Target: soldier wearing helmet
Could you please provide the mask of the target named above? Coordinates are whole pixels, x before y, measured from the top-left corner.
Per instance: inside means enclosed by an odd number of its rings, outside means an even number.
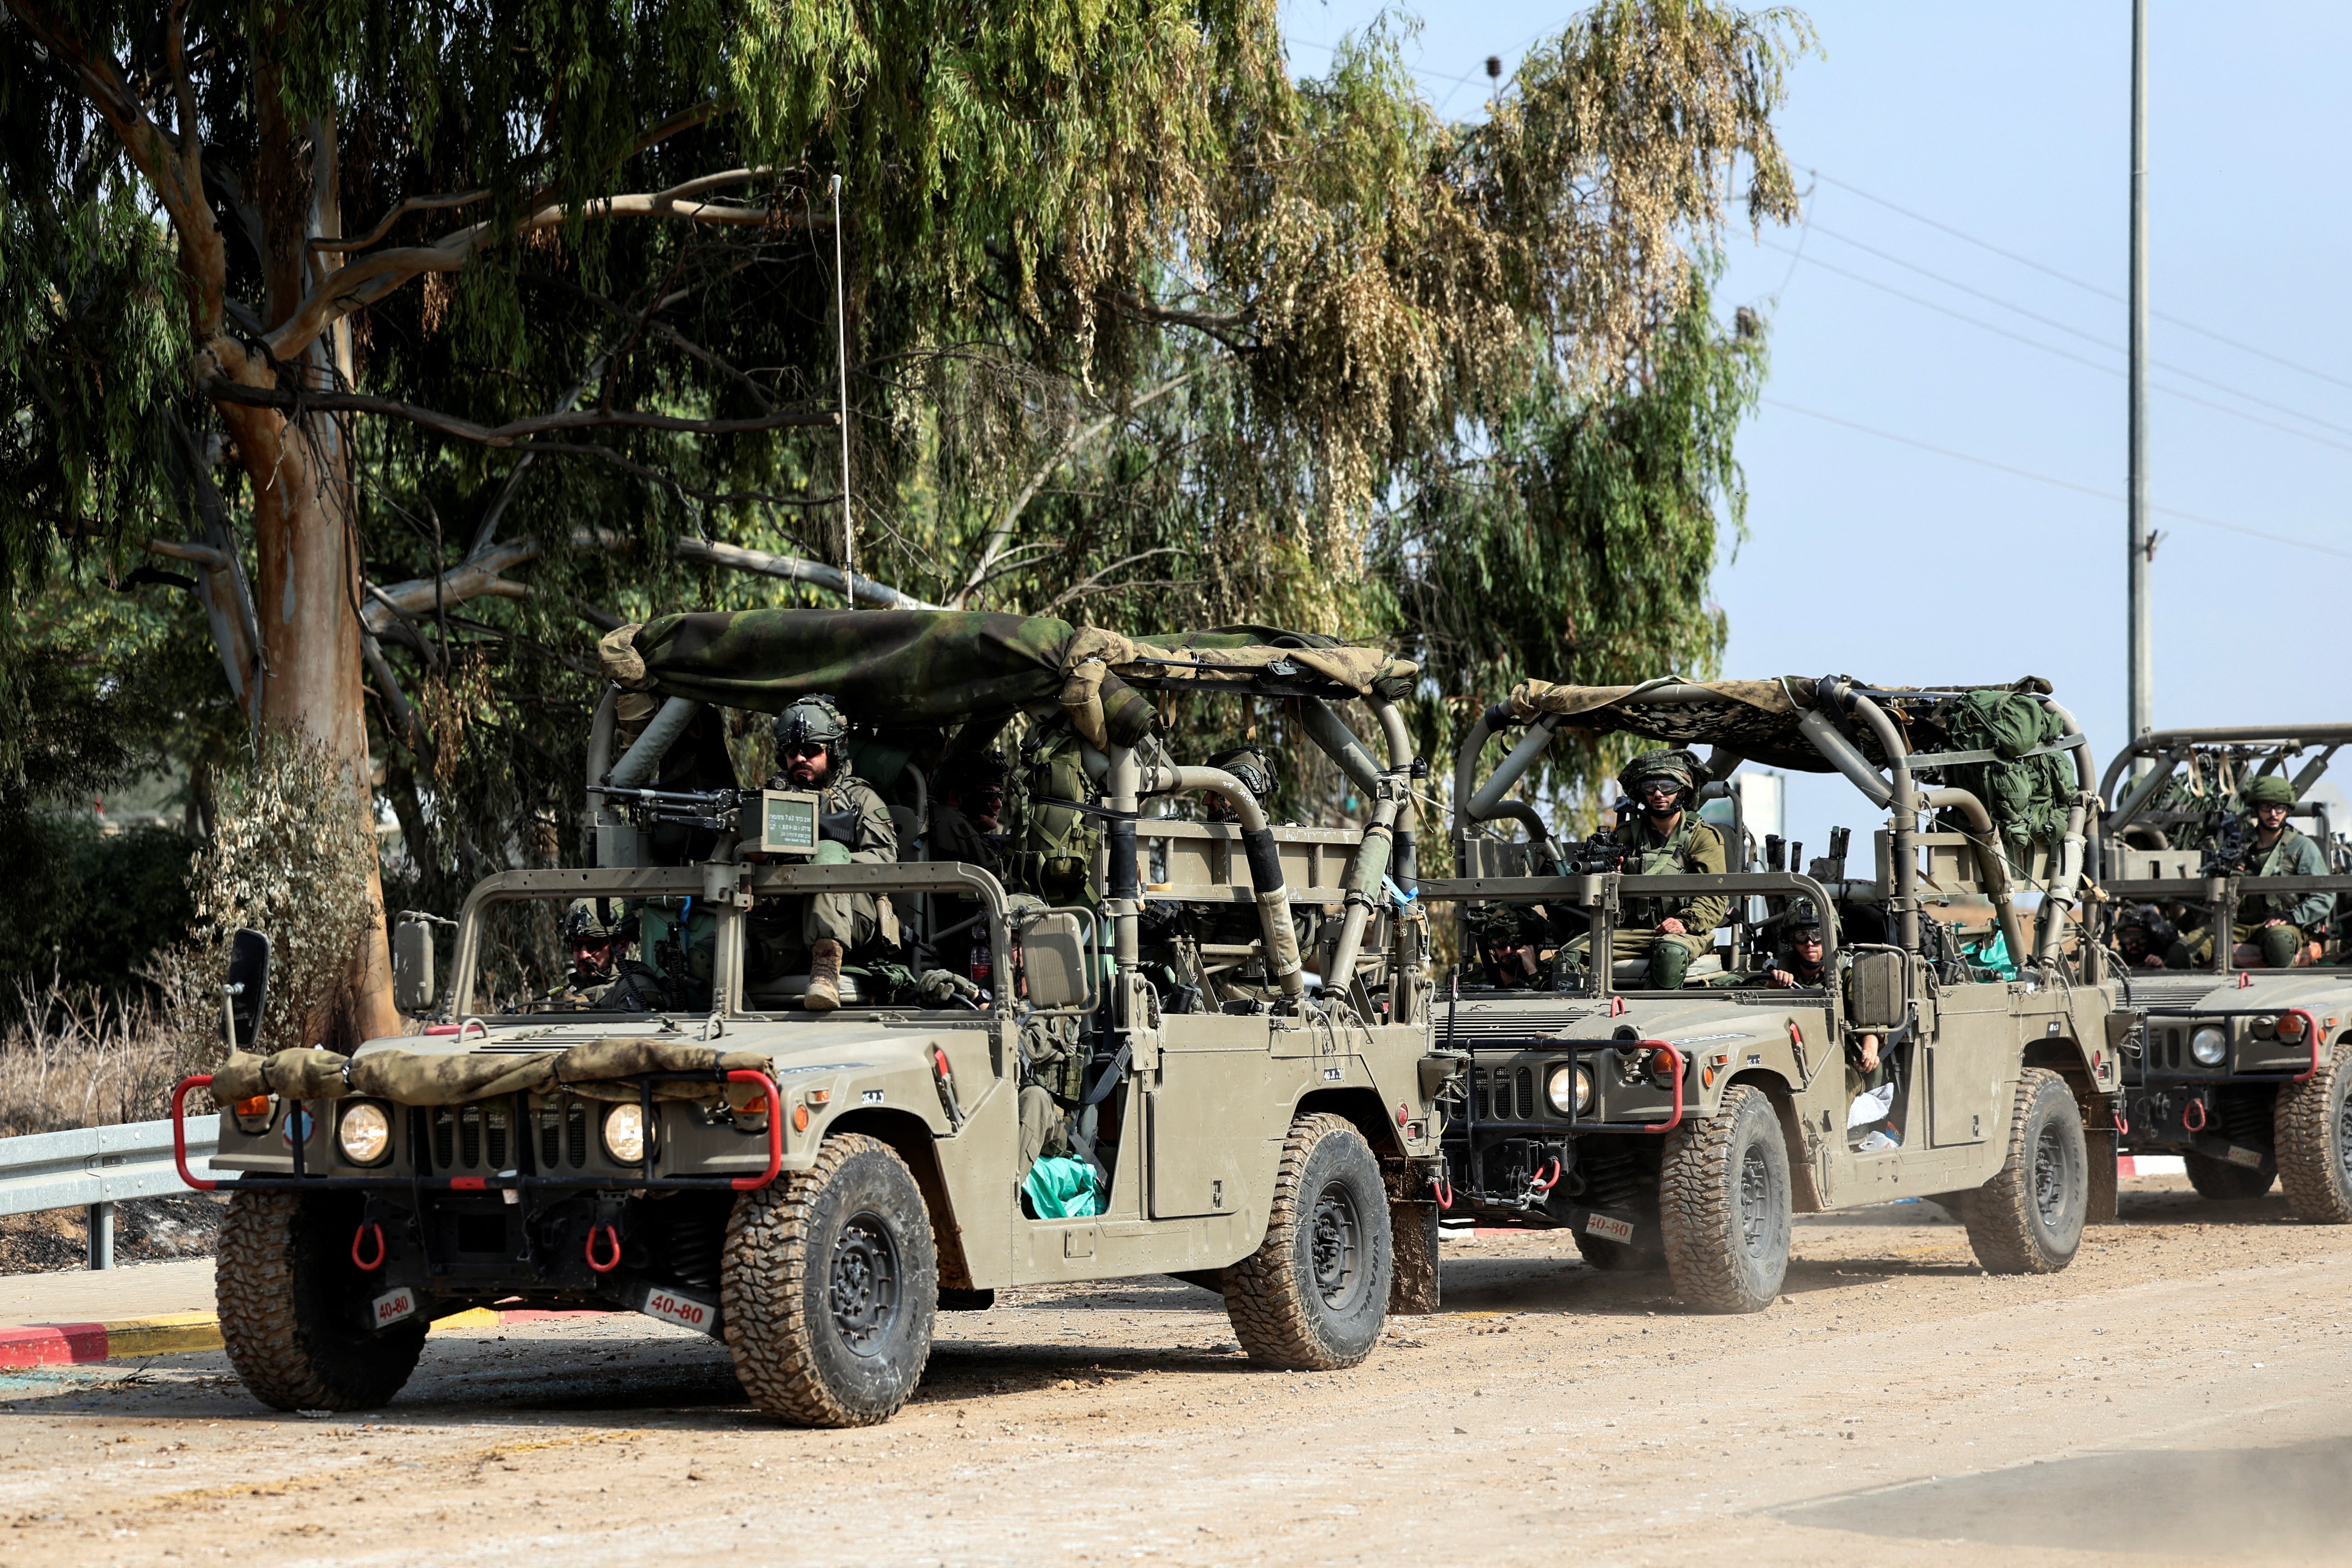
[[[673,1004],[659,973],[633,955],[635,921],[605,900],[585,897],[571,901],[561,922],[569,964],[566,985],[545,1000],[551,1005],[597,1011],[647,1012],[667,1011]]]
[[[1793,905],[1786,946],[1761,973],[1762,984],[1772,988],[1820,987],[1826,984],[1824,937],[1821,916],[1809,899]]]
[[[778,772],[768,779],[767,788],[819,793],[819,843],[814,864],[894,864],[898,858],[896,830],[887,806],[876,791],[855,776],[845,748],[850,724],[833,698],[820,694],[799,699],[774,721]],[[804,972],[810,976],[803,1005],[814,1013],[839,1007],[841,966],[849,951],[871,945],[885,933],[881,902],[875,894],[842,891],[761,900],[751,914],[750,932],[759,961],[756,977]]]
[[[1550,942],[1549,925],[1540,906],[1500,904],[1473,906],[1466,917],[1469,937],[1486,969],[1489,983],[1503,989],[1550,990],[1552,974],[1542,962],[1542,951]]]
[[[1691,752],[1660,748],[1636,756],[1619,773],[1627,796],[1610,840],[1627,850],[1624,871],[1636,875],[1721,874],[1727,869],[1724,844],[1714,827],[1699,819],[1694,807],[1702,767]],[[1694,958],[1709,948],[1712,931],[1725,920],[1729,901],[1720,893],[1681,899],[1650,897],[1626,900],[1612,936],[1611,961],[1647,960],[1650,987],[1679,989]],[[1589,937],[1570,945],[1589,948]]]
[[[2327,874],[2325,858],[2314,841],[2285,825],[2296,799],[2293,784],[2281,774],[2263,774],[2246,782],[2240,794],[2253,829],[2242,868],[2247,877],[2319,877]],[[2252,893],[2241,900],[2231,929],[2232,943],[2252,948],[2240,962],[2287,968],[2301,961],[2314,931],[2333,912],[2335,895],[2317,890],[2299,897]],[[2208,928],[2184,931],[2168,954],[2172,968],[2201,967],[2211,962],[2212,931]]]
[[[930,859],[976,865],[997,874],[1002,871],[1004,837],[1002,824],[1008,769],[1003,756],[992,750],[950,757],[939,770],[929,832]]]
[[[2136,969],[2162,969],[2167,967],[2166,953],[2175,938],[2174,927],[2154,905],[2137,904],[2127,907],[2118,917],[2116,931],[2116,947],[2129,966]]]

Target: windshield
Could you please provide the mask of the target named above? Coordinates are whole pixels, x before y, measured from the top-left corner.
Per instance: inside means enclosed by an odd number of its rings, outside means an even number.
[[[706,1012],[710,1005],[718,923],[712,912],[688,896],[581,898],[565,892],[503,898],[481,907],[467,1006],[472,1014]]]

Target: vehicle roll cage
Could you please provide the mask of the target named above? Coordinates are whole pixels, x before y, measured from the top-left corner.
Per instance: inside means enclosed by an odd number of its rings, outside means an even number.
[[[1876,698],[1929,699],[1962,695],[1964,689],[1892,691],[1833,676],[1814,682],[1809,707],[1784,683],[1797,711],[1794,727],[1830,769],[1843,774],[1873,804],[1886,810],[1894,886],[1879,890],[1904,950],[1920,951],[1918,864],[1920,814],[1938,809],[1957,813],[2008,949],[2019,963],[2050,969],[2058,963],[2064,935],[2091,870],[2086,850],[2096,833],[2095,765],[2086,739],[2071,713],[2047,693],[2028,693],[2059,718],[2064,734],[2046,750],[2070,754],[2076,775],[2056,868],[2047,879],[2037,944],[2030,951],[2023,941],[2005,855],[1988,808],[1972,792],[1955,787],[1917,787],[1914,777],[1920,772],[1990,759],[1990,752],[1913,753],[1904,729]],[[1611,709],[1685,707],[1721,701],[1721,693],[1699,683],[1665,679],[1648,683],[1586,715],[1522,714],[1507,703],[1486,707],[1463,742],[1455,763],[1454,837],[1458,864],[1471,831],[1483,822],[1506,817],[1526,824],[1532,837],[1549,838],[1533,805],[1504,798],[1565,725],[1607,730],[1625,727],[1610,721]],[[1477,762],[1492,736],[1522,722],[1528,732],[1481,785],[1472,788]],[[1779,891],[1786,886],[1733,889],[1738,878],[1675,877],[1664,891],[1697,890],[1702,883],[1725,882],[1725,891]],[[1717,743],[1706,765],[1710,780],[1726,780],[1743,759],[1737,751]],[[1856,737],[1864,731],[1888,763],[1884,773],[1869,761]],[[1818,909],[1830,917],[1832,905],[1818,883],[1811,884]],[[2097,978],[2095,947],[2088,950],[2084,979]],[[1458,895],[1506,901],[1497,892]]]
[[[2103,812],[2094,847],[2094,864],[2103,889],[2116,900],[2192,902],[2212,910],[2213,959],[2209,972],[2224,977],[2235,972],[2234,943],[2226,935],[2237,924],[2237,910],[2245,898],[2329,892],[2352,895],[2352,876],[2265,877],[2233,874],[2162,878],[2126,878],[2114,874],[2123,866],[2124,833],[2141,823],[2159,828],[2178,813],[2158,819],[2149,810],[2158,794],[2181,764],[2203,753],[2230,751],[2254,766],[2253,776],[2286,776],[2298,802],[2322,778],[2336,751],[2352,743],[2352,722],[2305,726],[2253,726],[2155,731],[2140,736],[2112,759],[2100,781],[2100,801],[2114,803]],[[2315,748],[2319,754],[2287,775],[2288,763]],[[2127,770],[2139,762],[2152,764],[2127,784]]]

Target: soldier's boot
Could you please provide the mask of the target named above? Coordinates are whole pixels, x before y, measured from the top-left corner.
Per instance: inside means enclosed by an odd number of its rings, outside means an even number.
[[[840,1005],[840,981],[844,950],[839,942],[824,939],[812,944],[810,978],[803,1001],[804,1010],[812,1012],[827,1012],[837,1009]]]
[[[1679,989],[1683,984],[1692,959],[1688,949],[1673,941],[1659,941],[1652,946],[1649,956],[1649,986],[1658,989]]]

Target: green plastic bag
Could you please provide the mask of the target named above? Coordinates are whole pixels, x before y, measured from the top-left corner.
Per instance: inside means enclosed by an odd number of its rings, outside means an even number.
[[[1037,1159],[1024,1182],[1023,1190],[1036,1218],[1070,1218],[1092,1216],[1100,1213],[1103,1195],[1092,1165],[1074,1158],[1047,1156]]]
[[[2019,979],[2020,970],[2009,950],[2004,933],[1996,929],[1986,937],[1963,940],[1959,945],[1962,957],[1973,969],[1989,972],[1991,976],[2005,981]]]

